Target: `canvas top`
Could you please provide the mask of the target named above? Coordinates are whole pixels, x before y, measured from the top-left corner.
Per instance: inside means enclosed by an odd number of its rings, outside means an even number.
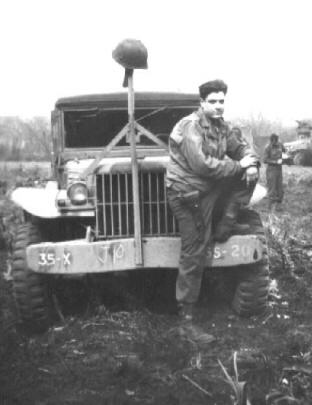
[[[63,98],[58,99],[55,105],[55,108],[60,109],[69,109],[81,107],[82,108],[123,108],[127,109],[128,97],[128,92],[113,92],[115,93],[83,95]],[[195,94],[167,92],[135,92],[135,108],[159,108],[163,106],[170,107],[188,107],[195,108],[199,106],[199,95]]]

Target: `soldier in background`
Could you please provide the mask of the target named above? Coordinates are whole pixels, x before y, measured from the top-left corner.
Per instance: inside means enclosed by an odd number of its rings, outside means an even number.
[[[246,145],[248,144],[246,140],[243,135],[242,130],[238,127],[233,127],[231,131],[231,133],[235,135],[238,141],[245,144]]]
[[[282,209],[281,205],[283,198],[284,193],[283,190],[282,159],[282,155],[285,150],[284,146],[279,140],[278,135],[273,133],[270,137],[270,142],[266,146],[264,152],[264,157],[263,161],[267,164],[266,173],[267,187],[268,189],[269,207],[270,210],[275,210],[279,211]]]

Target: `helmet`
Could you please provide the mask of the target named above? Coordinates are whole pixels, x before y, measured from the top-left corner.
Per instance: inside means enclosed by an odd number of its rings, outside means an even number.
[[[125,39],[119,43],[112,53],[112,55],[115,61],[120,64],[127,69],[147,69],[147,58],[148,54],[146,48],[141,41],[133,39]]]

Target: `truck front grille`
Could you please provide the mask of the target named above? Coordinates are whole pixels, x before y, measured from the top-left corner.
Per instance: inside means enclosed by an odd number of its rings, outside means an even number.
[[[115,238],[130,237],[134,235],[134,218],[132,184],[132,177],[131,173],[118,173],[116,174],[105,174],[97,175],[96,180],[96,234],[97,238]],[[139,194],[141,218],[141,230],[142,236],[173,236],[178,234],[177,224],[170,210],[167,200],[165,182],[165,172],[139,172]]]

